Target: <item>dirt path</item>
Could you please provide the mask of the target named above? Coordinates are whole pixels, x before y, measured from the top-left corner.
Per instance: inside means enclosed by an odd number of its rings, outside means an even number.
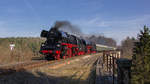
[[[97,55],[90,56],[90,55],[82,57],[81,59],[76,59],[71,61],[67,61],[67,64],[65,66],[54,68],[48,66],[45,66],[38,68],[33,69],[29,71],[30,70],[26,71],[18,72],[8,76],[2,77],[0,77],[0,84],[94,84],[95,80],[95,66],[94,66],[97,59],[101,54],[97,54]]]

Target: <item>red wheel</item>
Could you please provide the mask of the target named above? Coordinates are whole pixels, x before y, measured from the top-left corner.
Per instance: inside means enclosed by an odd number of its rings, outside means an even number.
[[[63,59],[66,59],[66,56],[63,56]]]
[[[55,54],[54,56],[55,60],[60,60],[60,54]]]
[[[72,51],[73,50],[69,49],[69,56],[71,59],[72,55]]]
[[[57,55],[57,60],[60,60],[60,54]]]

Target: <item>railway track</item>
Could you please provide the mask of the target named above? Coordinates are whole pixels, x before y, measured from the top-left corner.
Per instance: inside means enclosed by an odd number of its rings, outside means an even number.
[[[35,67],[40,67],[46,65],[50,65],[48,66],[54,69],[58,67],[64,66],[66,64],[71,64],[69,63],[77,60],[73,60],[81,57],[83,57],[83,58],[87,56],[88,55],[83,55],[85,56],[77,56],[70,58],[64,60],[64,59],[59,60],[45,61],[47,60],[36,61],[32,61],[28,62],[20,63],[14,65],[0,66],[0,76],[8,75],[13,73],[25,70],[30,69],[37,68]]]

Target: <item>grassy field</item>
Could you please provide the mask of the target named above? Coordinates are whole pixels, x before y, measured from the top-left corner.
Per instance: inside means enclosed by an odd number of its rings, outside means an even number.
[[[40,45],[44,40],[40,38],[0,38],[0,64],[10,63],[15,62],[22,61],[31,60],[32,57],[37,56],[38,56],[38,52],[40,48]],[[10,50],[10,46],[9,46],[12,41],[15,45],[15,47],[13,51]]]

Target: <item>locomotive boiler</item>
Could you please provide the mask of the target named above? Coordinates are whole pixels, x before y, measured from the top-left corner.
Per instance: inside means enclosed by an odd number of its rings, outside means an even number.
[[[64,32],[60,30],[57,30],[59,29],[54,27],[52,28],[48,31],[44,30],[43,29],[41,33],[41,37],[47,38],[45,42],[41,44],[40,50],[39,52],[46,57],[44,58],[48,60],[55,59],[59,60],[61,58],[66,59],[64,58],[69,58],[73,56],[82,55],[87,54],[96,53],[96,45],[93,43],[89,41],[87,41],[74,35],[69,34],[66,32]]]

